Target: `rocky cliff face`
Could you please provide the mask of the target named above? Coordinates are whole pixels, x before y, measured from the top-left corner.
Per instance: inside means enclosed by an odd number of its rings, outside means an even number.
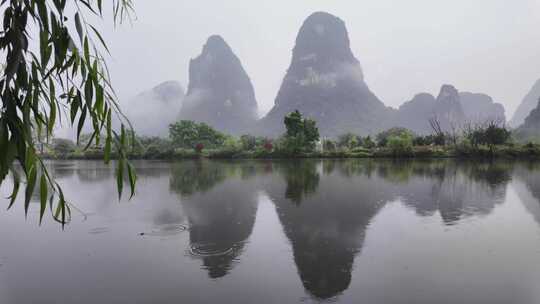
[[[436,104],[436,100],[434,96],[428,93],[419,93],[412,100],[408,101],[401,105],[398,111],[396,122],[396,126],[404,127],[413,131],[416,133],[421,134],[429,133],[432,131],[428,120],[433,116]]]
[[[276,99],[275,105],[268,114],[260,123],[260,132],[266,135],[277,136],[284,132],[283,119],[286,114],[297,109],[305,115],[316,120],[321,134],[327,136],[338,135],[347,131],[363,134],[373,133],[383,128],[385,119],[390,111],[370,90],[366,84],[360,64],[351,51],[348,34],[345,24],[341,19],[327,13],[319,12],[309,16],[300,29],[293,52],[292,60]]]
[[[523,141],[531,141],[540,142],[540,97],[537,101],[537,105],[535,109],[533,109],[525,119],[524,123],[520,127],[516,129],[515,134],[517,138]]]
[[[124,114],[128,117],[134,129],[138,135],[147,136],[155,136],[168,137],[168,125],[175,122],[178,116],[184,97],[184,91],[180,83],[172,80],[162,83],[150,90],[141,93],[123,105]]]
[[[510,122],[511,127],[517,127],[524,123],[525,119],[533,109],[535,109],[538,103],[538,99],[540,98],[540,78],[534,85],[529,92],[524,98],[521,103],[517,109]]]
[[[432,133],[432,129],[429,123],[430,119],[437,119],[442,129],[448,131],[453,127],[458,127],[466,121],[466,116],[463,109],[457,89],[450,85],[443,85],[437,98],[430,94],[426,93],[422,93],[415,96],[412,100],[405,103],[398,110],[394,124],[396,126],[408,128],[418,134],[423,134]]]
[[[473,123],[483,123],[487,121],[492,121],[492,120],[504,122],[506,121],[505,110],[502,104],[498,103],[495,103],[491,97],[485,94],[478,93],[460,92],[460,101],[464,111],[467,121]]]
[[[190,61],[189,74],[189,85],[187,94],[180,113],[180,119],[204,122],[223,132],[238,135],[248,131],[254,124],[257,118],[257,104],[253,87],[251,81],[238,58],[221,36],[211,36],[203,48],[201,55]]]
[[[465,123],[476,124],[494,120],[495,121],[505,122],[506,120],[504,107],[499,103],[495,103],[491,97],[485,94],[464,92],[458,92],[452,85],[443,85],[437,98],[430,94],[426,93],[421,93],[417,95],[411,100],[406,102],[398,109],[396,121],[396,126],[408,128],[419,134],[431,133],[433,131],[430,125],[429,120],[437,117],[445,131],[454,126],[460,127]]]
[[[460,97],[458,90],[454,87],[450,85],[443,85],[437,98],[436,103],[436,107],[434,111],[434,116],[438,119],[442,126],[443,130],[449,130],[454,127],[458,127],[466,121],[466,117],[463,108],[461,104]]]

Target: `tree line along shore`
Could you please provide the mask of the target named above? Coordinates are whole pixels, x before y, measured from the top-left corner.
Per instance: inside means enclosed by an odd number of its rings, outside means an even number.
[[[268,138],[249,135],[233,136],[218,131],[207,124],[184,120],[169,125],[169,138],[139,136],[130,131],[128,156],[133,159],[195,159],[199,158],[232,159],[322,158],[448,158],[452,157],[491,158],[540,158],[540,145],[532,141],[525,141],[508,129],[504,123],[492,120],[479,124],[470,124],[455,128],[451,131],[443,131],[438,121],[434,119],[429,122],[433,130],[431,134],[418,135],[405,128],[392,128],[371,136],[364,137],[351,133],[346,133],[334,138],[321,137],[315,121],[304,117],[298,110],[285,115],[283,122],[286,130],[279,138]],[[91,135],[82,135],[78,143],[67,139],[56,138],[40,145],[40,153],[43,157],[51,159],[102,159],[104,154],[104,146],[100,144],[87,145]],[[116,155],[113,149],[112,158]]]

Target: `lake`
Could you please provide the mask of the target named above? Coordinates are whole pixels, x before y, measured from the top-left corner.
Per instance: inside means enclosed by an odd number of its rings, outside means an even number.
[[[0,303],[89,303],[315,303],[328,301],[338,303],[413,303],[540,304],[540,163],[486,162],[449,160],[425,161],[362,160],[218,161],[184,161],[180,162],[136,161],[139,179],[134,199],[118,201],[113,170],[100,162],[86,161],[55,161],[50,163],[50,171],[63,186],[67,197],[74,204],[72,220],[64,230],[47,216],[42,226],[38,226],[39,204],[36,196],[26,220],[21,201],[12,210],[0,212]],[[10,185],[3,185],[2,197],[9,195]]]

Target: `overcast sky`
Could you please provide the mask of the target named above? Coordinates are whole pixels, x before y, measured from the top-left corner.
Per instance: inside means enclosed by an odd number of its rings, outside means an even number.
[[[461,91],[486,93],[505,105],[509,117],[540,74],[540,0],[363,0],[359,1],[343,0],[135,0],[137,17],[132,26],[125,24],[115,30],[105,25],[113,54],[110,64],[114,83],[122,99],[129,98],[165,80],[178,80],[187,88],[189,60],[199,54],[208,35],[221,34],[241,60],[254,85],[261,115],[271,108],[283,77],[290,62],[291,53],[297,33],[304,19],[315,11],[326,11],[343,19],[347,25],[354,54],[361,62],[367,82],[374,93],[387,105],[396,107],[419,92],[437,93],[443,83],[453,84]]]

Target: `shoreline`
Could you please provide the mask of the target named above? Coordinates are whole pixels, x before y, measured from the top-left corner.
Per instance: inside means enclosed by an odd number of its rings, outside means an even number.
[[[127,157],[132,160],[184,160],[195,159],[238,160],[277,160],[300,159],[468,159],[491,160],[496,159],[519,160],[540,160],[540,147],[535,145],[531,147],[524,146],[514,147],[496,147],[489,149],[485,147],[466,150],[459,149],[454,147],[450,148],[434,147],[415,147],[411,152],[397,152],[386,149],[377,149],[359,152],[345,151],[317,152],[294,154],[290,154],[274,151],[270,152],[264,151],[236,151],[214,150],[204,151],[200,153],[181,151],[173,151],[156,155],[154,154],[134,153]],[[103,153],[73,153],[62,155],[42,154],[41,157],[48,160],[102,160],[104,156]],[[114,153],[110,156],[112,160],[117,159],[117,157]]]

